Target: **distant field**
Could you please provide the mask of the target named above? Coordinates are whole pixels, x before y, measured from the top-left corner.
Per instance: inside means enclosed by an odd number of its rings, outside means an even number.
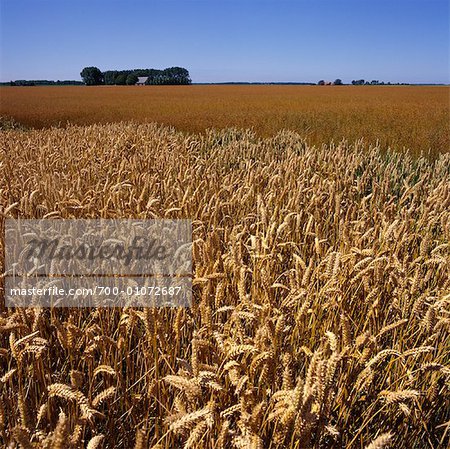
[[[154,86],[138,87],[120,86],[82,87],[74,86],[60,87],[0,88],[0,115],[12,117],[23,125],[40,128],[54,125],[102,123],[133,120],[141,122],[156,122],[173,126],[182,131],[197,132],[210,128],[250,127],[263,136],[273,135],[283,128],[297,131],[311,143],[320,144],[345,139],[351,142],[361,138],[370,143],[379,141],[382,147],[391,146],[398,149],[409,148],[414,153],[431,150],[434,154],[450,150],[449,87],[429,86],[357,86],[239,86]]]

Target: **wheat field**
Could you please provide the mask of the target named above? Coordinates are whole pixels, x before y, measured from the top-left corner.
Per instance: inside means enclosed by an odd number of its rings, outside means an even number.
[[[450,86],[307,86],[285,85],[193,85],[189,86],[126,86],[0,87],[0,115],[10,117],[26,127],[43,128],[71,124],[86,125],[134,120],[142,123],[155,122],[176,128],[186,133],[201,133],[210,128],[225,129],[230,127],[251,128],[262,137],[273,137],[281,128],[297,132],[311,145],[320,145],[347,139],[350,143],[363,138],[367,144],[378,144],[383,150],[389,147],[402,151],[408,148],[413,154],[430,153],[434,156],[450,149]]]
[[[237,128],[189,135],[157,124],[120,123],[33,130],[2,130],[0,202],[3,228],[5,218],[188,218],[193,220],[193,303],[191,308],[57,309],[4,309],[0,318],[0,443],[7,448],[239,448],[302,449],[319,448],[447,448],[450,434],[450,153],[442,153],[432,160],[370,146],[362,141],[313,146],[299,134],[284,130],[269,138]]]

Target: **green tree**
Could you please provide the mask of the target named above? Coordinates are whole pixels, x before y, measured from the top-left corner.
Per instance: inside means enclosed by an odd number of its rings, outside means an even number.
[[[341,79],[337,79],[334,81],[334,85],[343,85],[343,83]]]
[[[142,76],[147,76],[148,78],[146,82],[146,84],[151,85],[156,83],[157,78],[161,75],[162,71],[161,70],[153,69],[149,69],[145,71],[147,72]]]
[[[128,75],[126,79],[126,84],[129,85],[134,85],[136,84],[138,80],[138,76],[133,73],[132,73]]]
[[[104,83],[107,85],[114,85],[115,83],[115,79],[118,74],[118,72],[114,70],[110,70],[103,73],[104,77]]]
[[[83,81],[86,85],[96,85],[103,84],[103,75],[101,71],[96,67],[86,67],[81,71],[80,76],[82,77]]]
[[[115,84],[118,85],[126,85],[127,75],[128,77],[127,73],[121,73],[116,77],[115,82]]]
[[[163,73],[162,73],[164,80],[163,84],[173,84],[177,85],[190,84],[191,80],[189,76],[189,73],[187,69],[180,67],[171,67],[163,70]]]

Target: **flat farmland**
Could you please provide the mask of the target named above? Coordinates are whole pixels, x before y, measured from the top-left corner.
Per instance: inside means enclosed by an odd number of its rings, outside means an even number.
[[[109,86],[87,87],[74,86],[54,87],[0,87],[0,115],[12,118],[26,127],[43,128],[54,126],[65,126],[70,123],[83,125],[124,121],[153,122],[171,126],[185,132],[202,132],[209,128],[251,128],[258,134],[264,137],[272,136],[282,129],[295,130],[311,144],[319,145],[344,139],[351,142],[361,139],[370,144],[378,142],[382,148],[390,147],[401,150],[406,148],[416,155],[422,151],[434,154],[448,151],[450,130],[449,108],[450,88],[446,86],[320,86],[252,85],[196,85],[192,86]]]
[[[154,124],[118,123],[32,130],[13,129],[0,131],[0,231],[5,218],[87,219],[91,218],[192,219],[193,298],[191,307],[5,308],[2,300],[7,287],[0,276],[0,447],[19,448],[3,443],[15,438],[22,448],[58,448],[64,440],[66,449],[262,449],[389,449],[421,449],[449,448],[450,413],[450,153],[440,154],[432,161],[405,153],[343,142],[337,145],[308,146],[300,134],[286,130],[273,137],[258,137],[254,132],[231,129],[188,134]],[[8,253],[4,240],[0,240],[0,254]]]
[[[300,449],[389,449],[433,449],[450,447],[450,157],[448,137],[448,87],[416,87],[191,86],[187,87],[66,87],[2,89],[2,113],[11,117],[0,128],[0,235],[4,235],[5,219],[188,219],[192,221],[192,301],[189,307],[152,307],[150,295],[148,307],[51,308],[2,306],[9,290],[3,274],[0,278],[0,447],[42,448],[93,449]],[[416,154],[431,147],[433,157],[417,159]],[[0,239],[0,255],[9,254],[6,239]],[[0,272],[4,273],[4,258],[0,257]],[[411,146],[414,155],[401,150]]]

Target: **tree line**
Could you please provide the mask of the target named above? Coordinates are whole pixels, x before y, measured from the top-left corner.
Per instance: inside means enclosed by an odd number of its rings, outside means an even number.
[[[409,85],[409,83],[394,83],[381,81],[377,80],[367,81],[363,79],[358,79],[360,80],[352,80],[351,83],[353,85],[389,85],[393,84],[398,85]],[[333,82],[329,82],[331,81],[326,82],[325,80],[321,80],[316,84],[321,85],[343,85],[343,83],[341,79],[337,79]]]
[[[102,72],[98,67],[85,67],[80,74],[85,85],[135,85],[139,77],[147,77],[146,85],[184,85],[191,84],[191,80],[187,69],[180,67],[172,67],[161,70],[155,69],[112,70]]]
[[[73,85],[81,85],[84,83],[80,81],[70,80],[59,80],[55,81],[51,80],[17,80],[13,81],[5,82],[0,83],[0,85],[7,86],[45,86],[49,85],[51,86],[56,85],[54,86]]]
[[[321,85],[343,85],[343,83],[341,79],[337,79],[333,82],[329,82],[331,81],[326,82],[325,80],[321,80],[316,84]]]
[[[352,80],[352,85],[383,85],[388,84],[388,85],[392,84],[390,82],[386,83],[384,81],[374,80],[370,81],[370,82],[363,79],[359,79],[361,80]]]

